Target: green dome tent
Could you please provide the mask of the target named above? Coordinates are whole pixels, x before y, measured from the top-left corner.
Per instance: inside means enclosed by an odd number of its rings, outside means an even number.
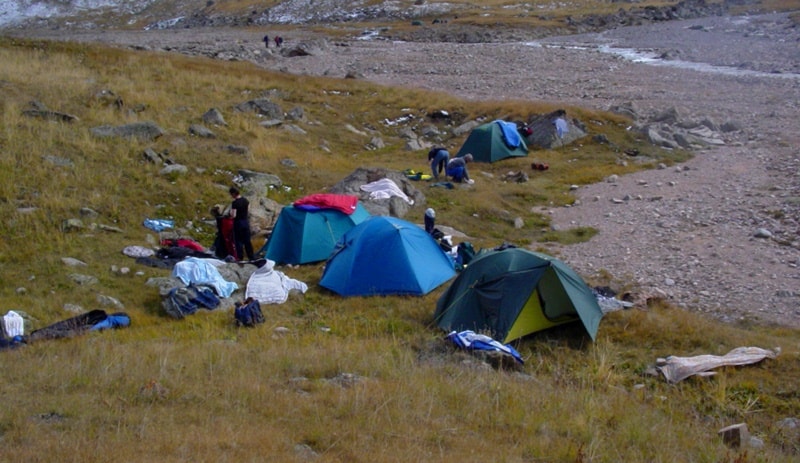
[[[491,163],[511,157],[525,157],[528,153],[528,149],[524,141],[517,131],[516,125],[505,121],[497,120],[474,128],[455,156],[459,158],[471,152],[475,162],[482,162]]]
[[[438,326],[448,332],[468,330],[489,334],[504,344],[532,333],[562,324],[580,320],[594,341],[603,314],[593,293],[580,276],[561,261],[546,255],[519,248],[509,248],[498,251],[481,251],[438,299],[434,319]]]

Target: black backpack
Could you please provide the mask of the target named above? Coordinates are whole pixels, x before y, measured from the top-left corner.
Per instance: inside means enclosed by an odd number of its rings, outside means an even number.
[[[237,303],[235,308],[234,315],[237,326],[243,326],[252,327],[265,321],[263,314],[261,310],[259,301],[253,298],[249,298],[242,303]]]

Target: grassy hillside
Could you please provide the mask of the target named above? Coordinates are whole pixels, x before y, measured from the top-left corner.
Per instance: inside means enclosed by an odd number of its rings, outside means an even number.
[[[4,309],[25,311],[32,330],[71,316],[64,306],[100,308],[99,293],[119,299],[133,320],[131,328],[54,341],[42,341],[0,354],[4,406],[0,411],[0,436],[7,461],[304,461],[377,462],[438,461],[723,461],[795,461],[800,453],[798,437],[777,424],[800,410],[797,331],[724,325],[660,304],[612,314],[603,319],[595,344],[574,325],[531,336],[515,345],[527,362],[520,370],[498,369],[451,349],[431,320],[440,289],[424,297],[339,298],[317,286],[321,265],[282,270],[310,284],[310,291],[281,305],[263,307],[268,322],[254,329],[237,329],[230,311],[203,311],[178,322],[163,314],[157,290],[144,284],[148,277],[169,275],[169,271],[138,266],[120,251],[129,244],[147,245],[144,217],[171,218],[208,246],[214,232],[207,213],[212,204],[227,201],[226,190],[239,168],[277,174],[289,188],[270,193],[270,198],[284,204],[308,193],[321,192],[360,166],[426,169],[426,152],[405,152],[396,128],[381,123],[411,112],[422,119],[430,111],[445,109],[465,120],[480,117],[522,119],[554,108],[528,102],[470,103],[445,95],[377,86],[355,80],[316,79],[264,72],[246,63],[224,63],[165,54],[123,51],[90,46],[0,39],[0,178],[2,293]],[[569,166],[557,150],[535,152],[536,158],[550,164],[550,171],[523,184],[506,184],[500,177],[509,170],[529,170],[530,158],[473,167],[476,187],[462,190],[425,189],[428,205],[472,237],[477,248],[495,246],[505,241],[549,251],[549,242],[580,239],[591,231],[549,233],[547,219],[534,212],[536,205],[569,203],[568,187],[645,166],[621,165],[618,153],[590,140],[571,152]],[[671,385],[647,372],[658,356],[721,354],[744,345],[783,348],[780,357],[754,366],[721,369],[715,377]],[[305,136],[259,126],[257,117],[231,109],[241,102],[267,94],[286,110],[299,105],[306,113]],[[638,143],[616,116],[575,108],[567,109],[620,147],[636,147],[655,162],[675,162]],[[90,128],[152,120],[168,133],[154,142],[95,138]],[[730,450],[716,436],[718,428],[744,421],[765,446],[761,450]],[[189,136],[188,127],[210,108],[220,108],[228,123],[213,140]],[[149,147],[191,168],[185,176],[164,176],[140,154]],[[71,123],[50,121],[22,115],[33,100],[79,119]],[[98,212],[83,231],[65,231],[63,221],[81,216],[82,207]],[[378,151],[364,148],[369,139],[343,127],[378,132],[387,145]],[[69,278],[72,273],[94,275],[99,283],[83,287]],[[104,89],[122,98],[123,106],[108,105],[99,96]],[[225,145],[247,145],[251,156],[230,154]],[[67,267],[62,257],[81,259],[87,267]],[[424,206],[420,205],[406,219],[421,222]],[[136,274],[120,275],[110,269],[129,265]],[[519,215],[526,224],[519,230],[512,222]],[[298,168],[281,163],[288,157]]]

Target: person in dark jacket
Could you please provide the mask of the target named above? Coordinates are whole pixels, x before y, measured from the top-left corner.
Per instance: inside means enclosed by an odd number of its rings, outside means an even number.
[[[440,175],[445,169],[449,159],[449,153],[444,147],[435,147],[428,152],[428,159],[434,179],[438,181]]]
[[[236,254],[239,259],[242,259],[245,254],[249,260],[254,260],[254,254],[251,239],[249,220],[248,216],[249,212],[249,202],[246,198],[242,197],[239,190],[235,187],[230,187],[229,192],[233,199],[230,212],[230,217],[234,220],[233,224]]]

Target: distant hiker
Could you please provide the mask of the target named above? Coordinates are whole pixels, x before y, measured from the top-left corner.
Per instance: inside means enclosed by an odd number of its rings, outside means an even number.
[[[246,198],[242,197],[239,190],[235,187],[230,187],[229,192],[233,200],[231,205],[230,216],[234,221],[233,226],[236,252],[237,258],[242,259],[245,254],[249,260],[254,260],[254,254],[251,241],[250,228],[248,216],[249,202]]]
[[[440,175],[445,169],[449,160],[449,153],[444,147],[434,147],[429,151],[428,156],[434,180],[438,180]]]
[[[282,37],[278,36],[276,36],[274,40],[276,45],[276,47],[280,48],[281,47],[284,40]]]
[[[470,179],[467,168],[467,163],[472,162],[474,157],[469,153],[461,157],[457,157],[448,161],[446,171],[446,175],[452,178],[453,182],[465,182],[469,184],[473,184],[474,180]]]
[[[269,48],[269,35],[265,35],[263,38],[263,42],[265,43],[265,47],[268,48]]]
[[[565,118],[567,113],[563,110],[559,110],[554,113],[556,117],[553,122],[555,127],[557,136],[560,141],[565,134],[569,131],[567,122]]]

